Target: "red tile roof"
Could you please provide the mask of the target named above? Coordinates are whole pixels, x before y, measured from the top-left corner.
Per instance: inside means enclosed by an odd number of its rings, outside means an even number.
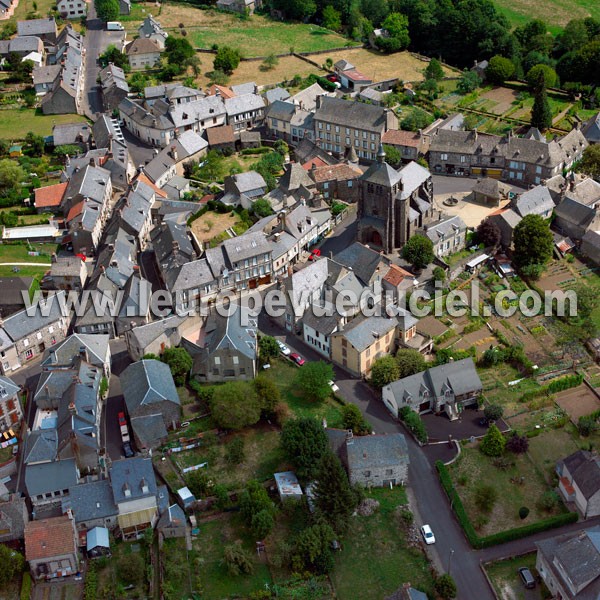
[[[28,522],[25,528],[24,536],[25,540],[26,558],[28,561],[35,560],[47,559],[66,554],[76,553],[76,549],[73,523],[67,514],[63,516]]]
[[[303,164],[302,167],[306,170],[310,170],[314,164],[316,168],[317,167],[327,166],[327,164],[324,160],[319,157],[315,157]]]
[[[383,279],[387,282],[396,287],[406,278],[413,278],[414,276],[409,272],[394,264],[392,264]]]
[[[231,143],[231,144],[235,142],[234,131],[232,125],[222,125],[224,126],[212,127],[206,130],[208,142],[210,146]]]
[[[226,99],[235,97],[235,94],[230,88],[214,84],[210,86],[208,91],[209,95],[219,95],[223,98]]]
[[[418,148],[420,144],[421,140],[418,134],[410,131],[396,130],[391,129],[383,134],[382,138],[383,144],[412,147]]]
[[[574,488],[570,482],[567,478],[563,476],[563,477],[560,478],[560,482],[567,495],[570,496],[575,493],[575,492]]]
[[[363,81],[368,82],[372,81],[372,79],[364,75],[356,69],[349,70],[343,71],[341,75],[353,81]]]
[[[83,211],[84,202],[80,201],[71,207],[65,221],[69,222],[77,216],[81,214]]]
[[[335,165],[328,165],[316,168],[309,171],[310,175],[316,183],[331,181],[344,181],[358,178],[362,175],[362,171],[359,168],[343,163]]]
[[[138,180],[151,187],[155,192],[159,196],[163,198],[167,198],[168,196],[166,192],[159,188],[142,172],[135,177],[134,181]]]
[[[40,208],[59,207],[68,184],[69,183],[65,182],[36,189],[34,192],[35,198],[35,207]]]

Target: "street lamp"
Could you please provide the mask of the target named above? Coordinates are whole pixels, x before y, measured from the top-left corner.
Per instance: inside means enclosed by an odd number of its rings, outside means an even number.
[[[448,575],[450,575],[451,565],[451,560],[454,553],[454,549],[450,549],[448,560],[448,566],[447,571]]]

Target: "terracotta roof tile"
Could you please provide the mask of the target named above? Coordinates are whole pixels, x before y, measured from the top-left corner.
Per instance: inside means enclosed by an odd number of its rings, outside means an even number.
[[[344,181],[357,178],[362,175],[362,171],[356,167],[343,163],[335,165],[328,165],[316,168],[309,171],[310,175],[316,183],[336,180],[337,181]]]
[[[235,94],[230,88],[214,84],[209,87],[209,95],[220,95],[223,99],[231,98],[235,97]]]
[[[394,264],[392,264],[383,279],[390,284],[395,287],[399,285],[405,278],[413,278],[414,276],[409,272]]]
[[[234,143],[235,139],[234,136],[233,125],[222,125],[224,126],[212,127],[207,129],[206,131],[209,145],[216,145],[228,143]]]
[[[142,172],[137,175],[134,180],[140,181],[145,184],[152,188],[157,195],[163,198],[167,198],[168,194],[158,187],[148,178],[146,174]]]
[[[67,216],[66,221],[69,222],[77,216],[81,214],[83,212],[84,202],[85,201],[80,201],[72,206]]]
[[[417,133],[409,131],[397,130],[390,129],[383,134],[382,140],[384,144],[400,146],[414,147],[416,148],[420,147],[421,139]]]
[[[69,182],[65,182],[36,189],[34,192],[35,196],[35,207],[40,208],[59,207]]]
[[[76,552],[73,523],[67,514],[63,516],[45,519],[37,521],[31,521],[26,525],[24,535],[27,561],[45,559]]]
[[[303,164],[302,167],[306,170],[310,170],[313,166],[318,167],[327,166],[327,164],[324,160],[319,157],[315,157],[308,161]]]

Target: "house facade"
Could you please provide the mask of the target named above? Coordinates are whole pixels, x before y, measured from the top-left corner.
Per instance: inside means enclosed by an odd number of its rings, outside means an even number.
[[[18,425],[23,417],[23,413],[21,403],[19,396],[21,389],[9,377],[0,376],[0,433]]]
[[[559,477],[559,490],[565,501],[574,503],[577,509],[585,519],[600,515],[600,457],[596,454],[584,450],[580,450],[557,463],[556,471]]]
[[[87,3],[83,0],[57,0],[57,10],[60,16],[64,19],[80,19],[87,14]]]

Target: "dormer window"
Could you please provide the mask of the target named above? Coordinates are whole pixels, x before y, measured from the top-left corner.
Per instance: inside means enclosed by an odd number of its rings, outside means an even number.
[[[131,490],[127,482],[123,484],[123,492],[124,496],[128,498],[131,497]]]

